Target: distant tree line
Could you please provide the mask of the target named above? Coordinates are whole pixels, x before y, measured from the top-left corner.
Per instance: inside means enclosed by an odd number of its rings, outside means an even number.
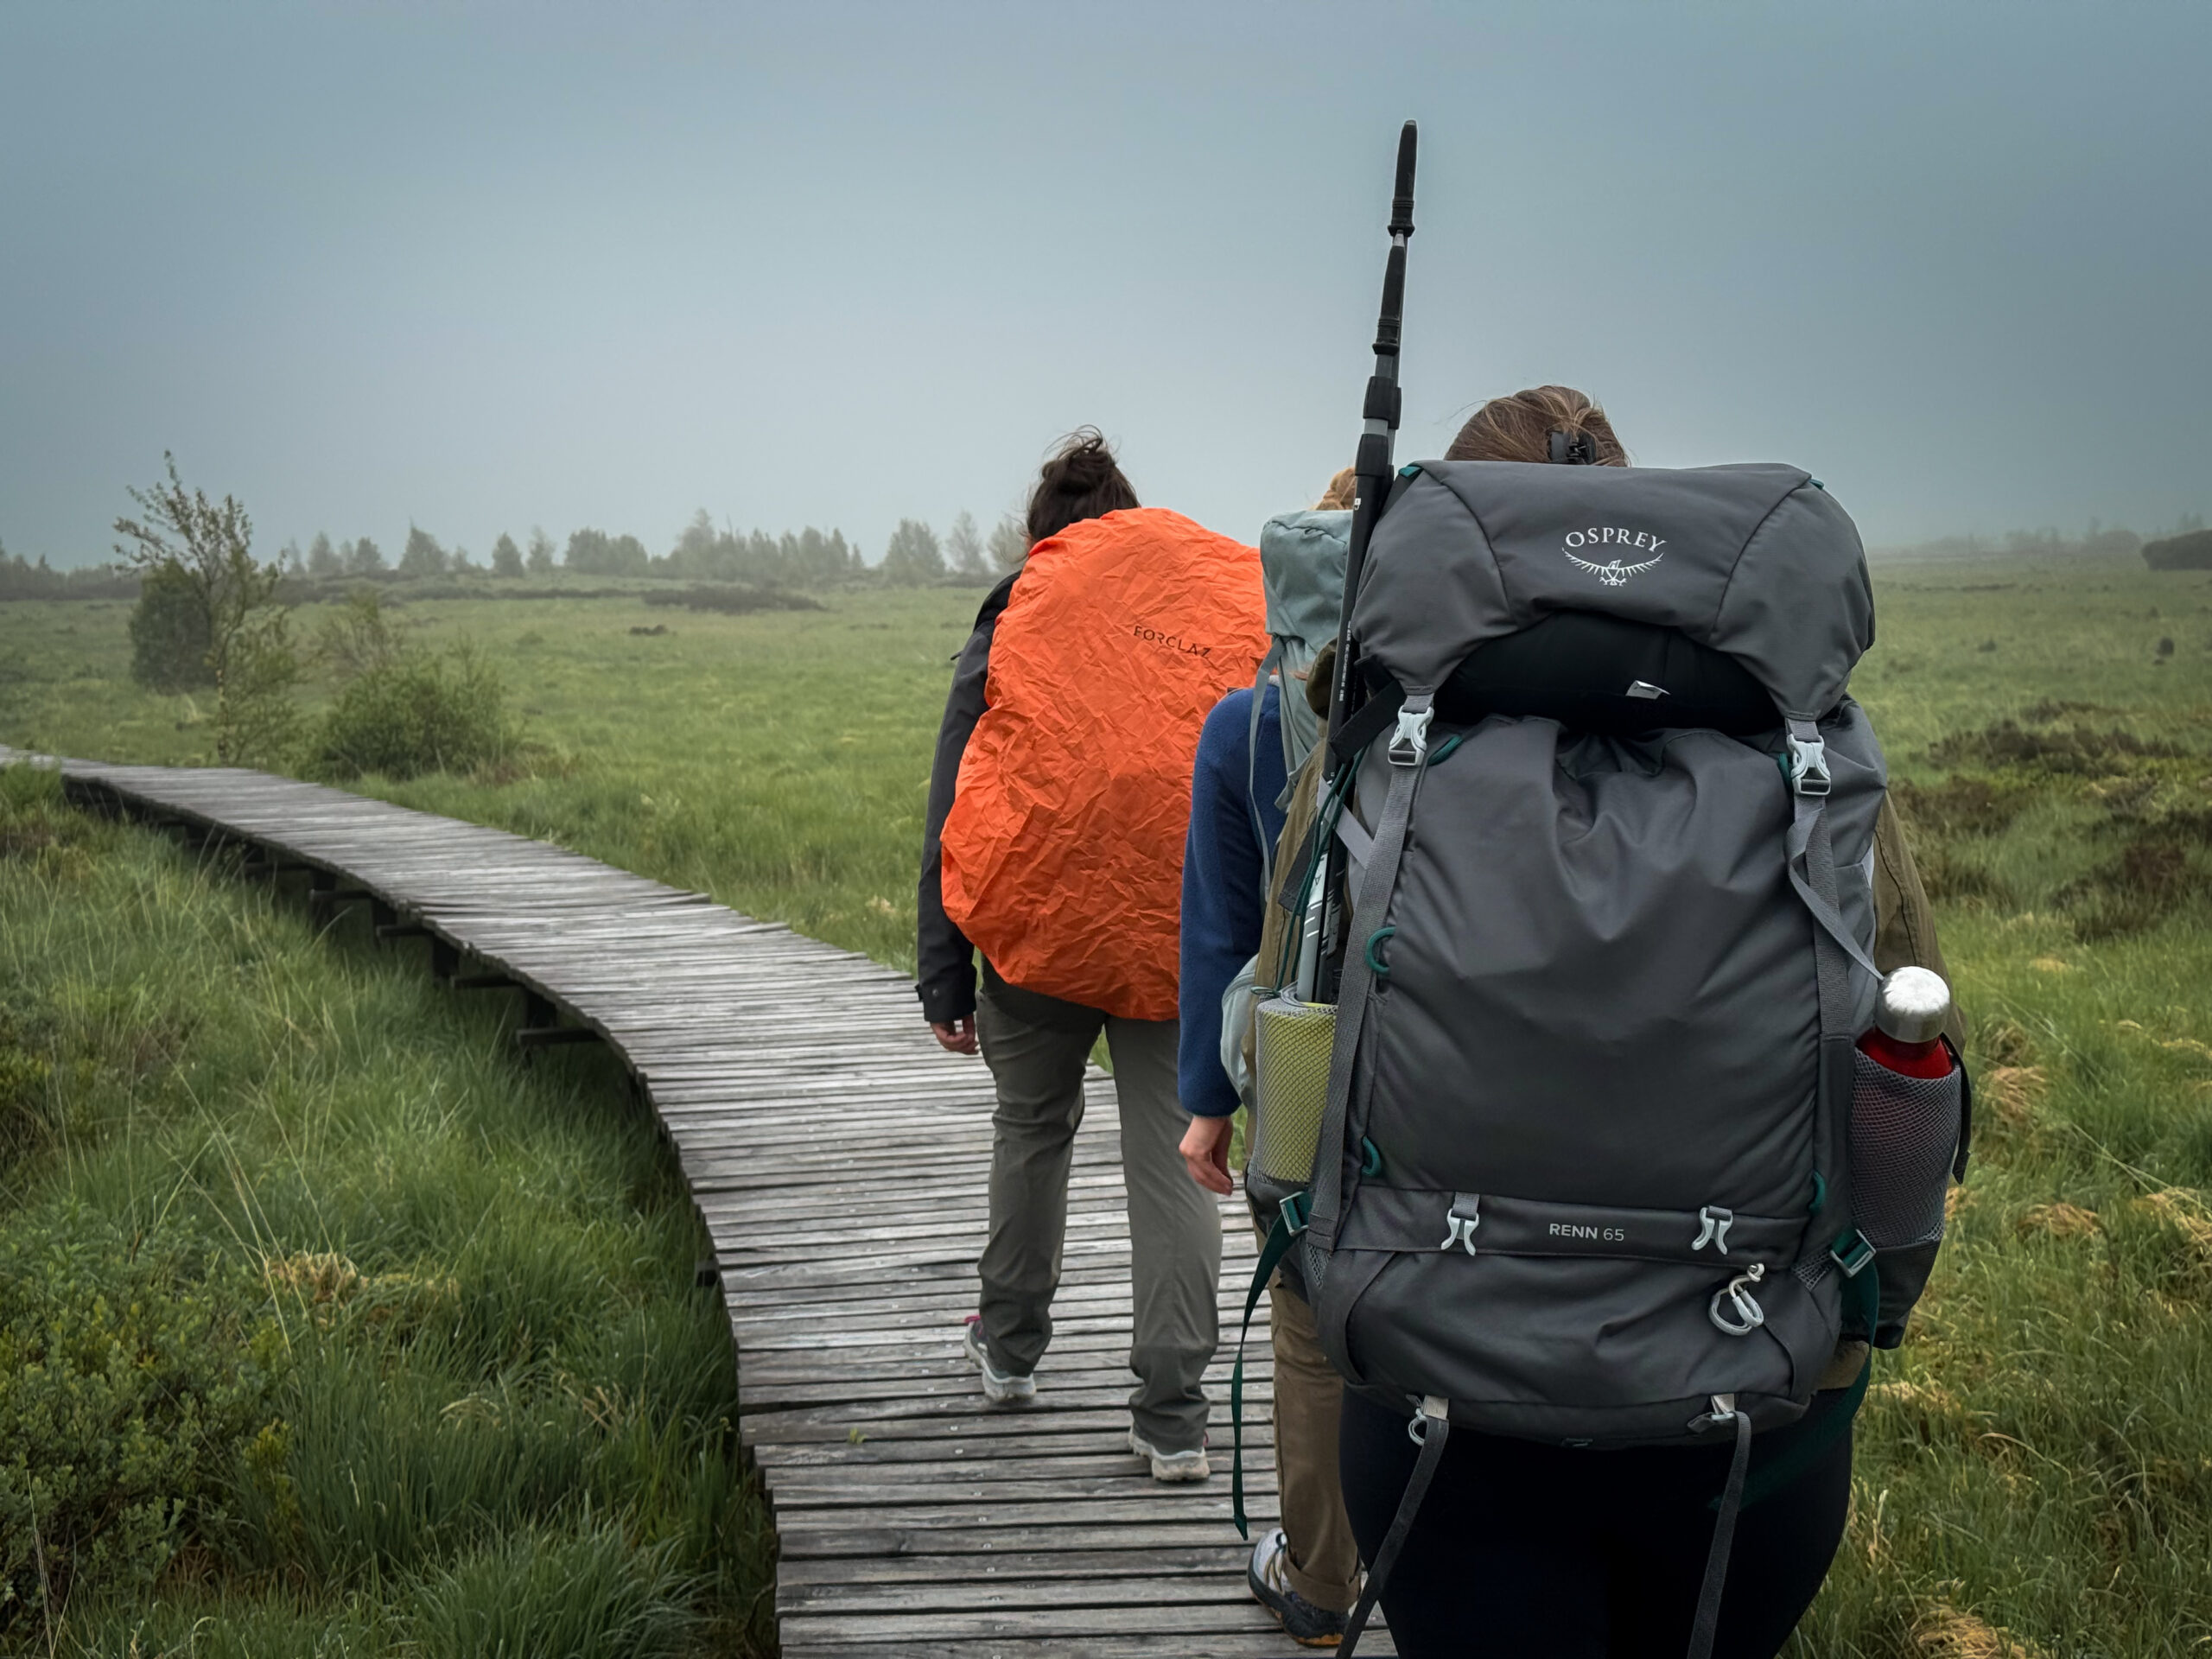
[[[971,513],[963,511],[942,541],[927,522],[902,518],[888,541],[881,563],[873,567],[837,528],[776,534],[717,526],[703,508],[694,515],[666,553],[655,556],[637,536],[585,526],[572,532],[560,550],[542,528],[532,529],[526,550],[503,532],[492,548],[487,573],[497,579],[548,575],[557,569],[603,577],[650,577],[739,583],[767,588],[806,588],[877,580],[891,585],[985,584],[1020,564],[1028,545],[1020,521],[1009,515],[984,538]],[[287,569],[316,581],[391,575],[418,578],[486,571],[459,546],[448,551],[431,532],[414,524],[395,568],[371,537],[336,543],[319,532],[303,556],[289,548],[283,560]]]
[[[2085,556],[2124,556],[2141,551],[2149,558],[2152,550],[2205,529],[2201,514],[2185,514],[2164,542],[2148,539],[2128,527],[2107,526],[2093,518],[2080,536],[2069,535],[2053,527],[2013,531],[2000,536],[1955,536],[1914,543],[1880,547],[1871,550],[1876,556],[1923,558],[2005,555],[2067,557]]]
[[[139,589],[137,574],[107,564],[61,570],[54,569],[42,556],[35,564],[19,556],[10,556],[0,543],[0,600],[133,598]]]

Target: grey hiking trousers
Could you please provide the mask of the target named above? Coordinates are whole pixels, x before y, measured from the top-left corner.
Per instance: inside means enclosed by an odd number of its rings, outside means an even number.
[[[1113,1059],[1132,1250],[1133,1338],[1128,1364],[1140,1380],[1129,1400],[1135,1428],[1161,1452],[1183,1451],[1203,1444],[1208,1408],[1200,1378],[1217,1351],[1221,1231],[1217,1202],[1189,1179],[1178,1147],[1187,1121],[1176,1094],[1178,1022],[1130,1020],[1008,985],[986,963],[978,995],[977,1033],[996,1086],[988,1241],[980,1262],[982,1329],[994,1364],[1020,1375],[1033,1371],[1052,1338],[1051,1305],[1060,1279],[1073,1139],[1083,1116],[1082,1079],[1091,1048],[1103,1029]]]

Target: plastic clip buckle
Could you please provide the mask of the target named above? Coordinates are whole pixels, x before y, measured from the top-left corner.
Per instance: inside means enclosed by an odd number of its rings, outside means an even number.
[[[1840,1236],[1828,1253],[1846,1278],[1854,1278],[1875,1258],[1877,1252],[1860,1232],[1855,1230],[1847,1235]]]
[[[1694,1252],[1700,1250],[1709,1243],[1714,1246],[1718,1255],[1727,1255],[1726,1236],[1735,1219],[1732,1211],[1724,1207],[1708,1205],[1701,1207],[1699,1215],[1700,1230],[1689,1249]]]
[[[1295,1237],[1306,1231],[1310,1223],[1311,1195],[1306,1191],[1290,1194],[1281,1201],[1279,1211],[1291,1236]]]
[[[1448,1420],[1448,1402],[1440,1396],[1424,1396],[1421,1409],[1413,1415],[1407,1427],[1408,1437],[1418,1446],[1425,1446],[1429,1425],[1432,1421],[1445,1421]]]
[[[1469,1256],[1477,1255],[1475,1232],[1479,1224],[1479,1194],[1464,1197],[1456,1197],[1447,1213],[1447,1236],[1437,1248],[1447,1252],[1456,1246],[1463,1248]]]
[[[1387,749],[1388,759],[1393,766],[1413,767],[1422,765],[1427,750],[1427,734],[1433,715],[1431,709],[1401,709],[1396,716],[1397,727]]]
[[[1832,778],[1825,756],[1825,742],[1818,737],[1802,738],[1793,734],[1787,736],[1789,781],[1794,792],[1805,797],[1824,797],[1831,793]]]

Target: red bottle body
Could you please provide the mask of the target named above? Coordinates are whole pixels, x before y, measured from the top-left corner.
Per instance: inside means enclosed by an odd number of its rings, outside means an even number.
[[[1878,1028],[1870,1028],[1857,1041],[1859,1049],[1884,1067],[1899,1075],[1926,1079],[1939,1079],[1949,1076],[1956,1064],[1946,1043],[1940,1037],[1921,1043],[1902,1042]]]

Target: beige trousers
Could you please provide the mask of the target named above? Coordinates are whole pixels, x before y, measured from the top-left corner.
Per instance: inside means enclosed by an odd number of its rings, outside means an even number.
[[[1359,1562],[1357,1544],[1345,1514],[1338,1471],[1338,1420],[1342,1382],[1320,1349],[1312,1312],[1304,1300],[1284,1286],[1280,1270],[1270,1282],[1270,1334],[1274,1361],[1274,1427],[1281,1519],[1288,1546],[1290,1586],[1308,1602],[1332,1611],[1348,1611],[1357,1600]]]

